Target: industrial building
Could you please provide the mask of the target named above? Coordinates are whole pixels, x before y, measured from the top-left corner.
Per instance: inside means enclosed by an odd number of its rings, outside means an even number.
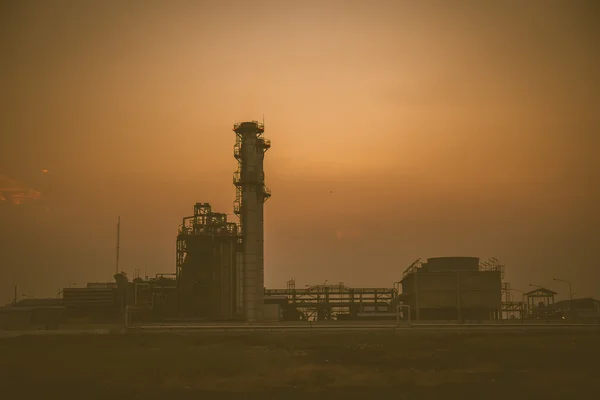
[[[233,211],[239,218],[238,223],[229,221],[225,213],[214,212],[209,203],[195,203],[192,216],[184,217],[177,230],[175,272],[157,274],[152,278],[136,276],[130,281],[125,272],[118,272],[118,238],[117,243],[117,271],[114,282],[89,284],[83,288],[64,288],[61,303],[66,318],[90,321],[112,321],[121,319],[124,314],[139,322],[183,320],[210,321],[243,320],[249,322],[259,322],[265,320],[311,321],[377,319],[395,318],[401,313],[413,320],[477,321],[510,318],[546,318],[550,313],[556,292],[541,288],[524,294],[521,300],[513,301],[511,284],[503,282],[504,268],[495,257],[481,263],[477,257],[444,257],[430,258],[423,262],[419,258],[405,270],[400,280],[387,288],[352,288],[341,283],[334,285],[318,285],[296,288],[295,280],[288,281],[286,289],[265,289],[264,284],[264,203],[272,195],[265,185],[264,155],[271,146],[270,141],[264,138],[264,124],[253,121],[233,124],[236,139],[233,152],[239,166],[232,176],[236,192]],[[6,309],[2,319],[21,317],[25,314],[10,314]],[[597,301],[593,306],[587,307],[597,309]]]
[[[500,319],[502,307],[502,280],[503,268],[494,257],[481,265],[477,257],[441,257],[437,258],[429,258],[426,262],[416,261],[406,269],[400,282],[402,290],[394,304],[408,305],[411,310],[411,318],[417,320],[481,320]]]
[[[235,135],[234,156],[239,165],[232,178],[237,191],[232,211],[239,217],[239,223],[228,221],[227,214],[214,212],[209,203],[196,203],[193,216],[185,217],[178,229],[176,244],[176,260],[175,273],[158,274],[154,279],[135,277],[131,282],[125,273],[117,273],[114,278],[116,282],[104,285],[89,285],[85,288],[68,288],[63,291],[64,304],[71,310],[73,315],[84,314],[96,316],[106,314],[114,315],[129,309],[134,317],[144,320],[190,319],[212,321],[242,319],[249,322],[261,321],[264,317],[265,299],[264,276],[264,221],[263,212],[264,202],[272,195],[266,186],[263,164],[265,152],[270,148],[270,142],[263,137],[264,125],[256,121],[233,124]],[[117,244],[117,269],[118,265],[118,248]]]
[[[600,323],[600,301],[590,298],[582,298],[578,299],[574,299],[559,301],[555,303],[540,306],[536,311],[538,317],[551,320],[554,319],[566,320],[581,323],[589,322],[596,323]]]
[[[194,215],[184,218],[177,235],[176,268],[177,296],[177,312],[179,317],[188,318],[202,318],[214,320],[225,319],[233,319],[239,310],[237,300],[239,296],[240,286],[238,282],[239,272],[237,268],[238,252],[242,249],[238,239],[238,227],[236,223],[228,222],[226,214],[214,213],[209,203],[197,203],[194,207]]]
[[[111,320],[121,309],[120,304],[125,301],[119,298],[119,292],[117,289],[117,282],[108,282],[104,283],[88,283],[86,287],[82,288],[69,287],[62,290],[62,304],[65,306],[67,315],[72,319],[86,321],[102,322]]]
[[[263,165],[265,152],[270,148],[270,142],[263,137],[264,125],[256,121],[236,123],[233,128],[236,138],[233,152],[239,168],[234,172],[233,181],[236,188],[236,196],[233,206],[234,212],[239,218],[239,223],[229,222],[226,214],[213,212],[209,203],[197,203],[194,207],[194,215],[184,218],[178,231],[176,265],[177,297],[177,313],[179,318],[197,318],[209,320],[222,320],[243,319],[250,322],[263,320],[264,310],[264,227],[263,204],[272,195],[264,183],[265,177]]]
[[[250,322],[262,321],[264,312],[264,231],[263,203],[272,195],[264,183],[265,177],[263,165],[265,152],[270,148],[270,142],[263,137],[264,125],[256,121],[236,123],[233,128],[236,136],[233,154],[239,165],[233,176],[233,183],[237,189],[233,209],[239,220],[239,224],[228,222],[226,214],[213,212],[209,203],[199,203],[194,206],[194,216],[184,218],[177,237],[177,256],[176,265],[178,314],[180,318],[200,318],[210,320],[220,320],[243,319]]]
[[[233,155],[238,162],[238,169],[234,172],[233,181],[236,188],[236,196],[233,207],[235,213],[239,218],[239,224],[227,221],[227,214],[213,212],[209,203],[197,203],[194,207],[194,216],[184,218],[178,232],[176,269],[178,317],[183,318],[199,318],[209,320],[222,320],[243,319],[250,322],[263,320],[264,310],[264,227],[263,204],[272,195],[264,183],[265,176],[263,166],[264,154],[270,147],[270,142],[263,137],[264,125],[256,121],[236,123],[233,128],[236,138]]]

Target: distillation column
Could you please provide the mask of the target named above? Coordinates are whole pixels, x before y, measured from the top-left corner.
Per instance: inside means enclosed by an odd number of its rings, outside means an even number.
[[[264,130],[263,124],[254,121],[235,124],[233,129],[236,134],[236,143],[234,149],[234,155],[238,162],[238,170],[234,174],[234,183],[236,187],[236,199],[234,205],[234,212],[240,217],[241,255],[241,291],[240,296],[243,301],[241,305],[244,318],[249,322],[261,321],[263,317],[264,291],[264,252],[263,207],[264,203],[270,196],[270,191],[265,187],[264,180],[263,162],[265,153],[270,147],[270,142],[262,137]]]

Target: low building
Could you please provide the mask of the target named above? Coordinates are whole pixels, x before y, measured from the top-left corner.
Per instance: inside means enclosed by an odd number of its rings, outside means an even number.
[[[481,320],[500,319],[502,303],[501,286],[503,268],[495,259],[491,259],[481,265],[477,257],[441,257],[427,259],[423,264],[419,259],[406,269],[400,282],[402,291],[394,301],[394,305],[402,304],[410,306],[412,320]]]
[[[540,307],[538,311],[540,318],[568,320],[566,321],[586,323],[584,322],[600,323],[600,301],[592,298],[582,298],[580,299],[565,300],[544,306]]]
[[[64,315],[65,308],[59,305],[24,305],[20,302],[10,306],[0,308],[0,330],[17,330],[40,329],[57,329],[64,321],[65,313]],[[35,303],[39,304],[43,304],[43,301],[36,302],[25,302],[31,304]],[[30,299],[32,300],[45,300],[47,299]],[[61,299],[52,299],[56,301]],[[56,303],[54,302],[45,302],[48,303]]]
[[[535,319],[546,318],[540,314],[540,311],[549,306],[555,304],[555,297],[557,294],[557,292],[551,290],[543,287],[539,287],[531,291],[523,293],[527,300],[527,308],[528,318]]]

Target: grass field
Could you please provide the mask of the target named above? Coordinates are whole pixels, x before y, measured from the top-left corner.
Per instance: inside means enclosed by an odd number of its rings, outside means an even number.
[[[371,399],[381,395],[391,399],[600,399],[600,338],[598,333],[405,333],[401,334],[356,332],[308,333],[265,333],[182,335],[170,334],[120,335],[26,336],[0,340],[0,399],[88,399],[97,398],[120,399],[207,399],[234,398],[238,399],[353,398]]]

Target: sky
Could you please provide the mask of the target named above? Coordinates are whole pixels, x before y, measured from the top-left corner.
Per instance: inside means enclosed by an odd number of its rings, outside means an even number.
[[[497,257],[506,267],[505,279],[516,289],[531,290],[530,284],[547,286],[566,298],[569,286],[552,278],[570,280],[577,297],[600,297],[600,228],[600,78],[599,25],[600,7],[593,1],[5,1],[0,4],[0,108],[0,189],[4,190],[0,203],[0,304],[12,298],[15,283],[20,296],[50,297],[71,284],[112,280],[115,268],[116,220],[121,216],[121,269],[132,275],[136,269],[149,275],[174,271],[177,227],[197,202],[210,202],[214,210],[231,214],[235,197],[232,175],[237,166],[233,156],[234,122],[265,119],[265,137],[273,142],[265,158],[266,183],[274,195],[265,205],[265,285],[273,289],[294,277],[299,285],[343,282],[354,287],[390,287],[414,259],[441,256]],[[16,205],[5,193],[16,185],[29,200]]]

